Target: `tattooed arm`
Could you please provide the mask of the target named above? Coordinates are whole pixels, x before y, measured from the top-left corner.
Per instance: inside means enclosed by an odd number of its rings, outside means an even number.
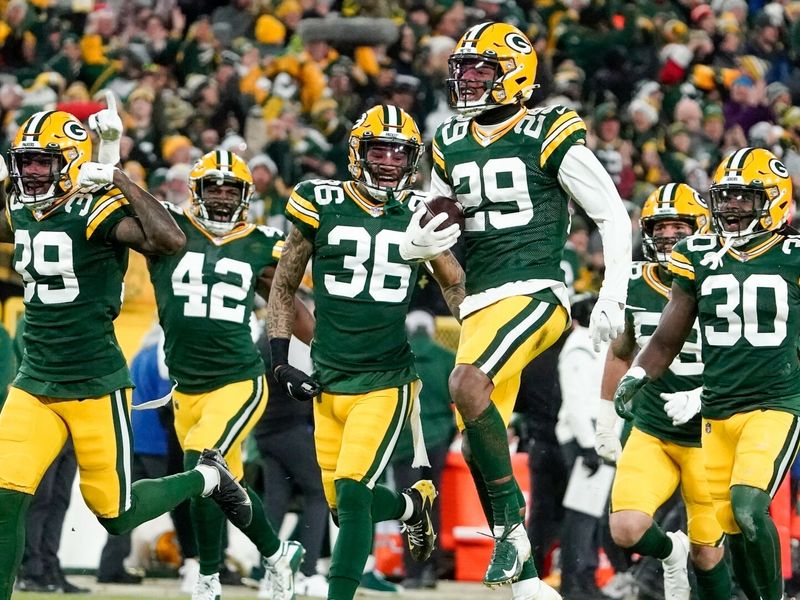
[[[169,255],[177,253],[185,246],[186,237],[168,211],[156,198],[128,178],[122,169],[114,169],[113,183],[121,191],[135,212],[135,217],[128,217],[121,219],[112,232],[112,236],[115,241],[147,255]]]
[[[267,315],[268,323],[268,331],[270,338],[289,338],[293,330],[295,315],[295,305],[294,300],[296,291],[304,275],[306,266],[313,252],[313,243],[304,237],[296,227],[290,234],[285,245],[272,282],[269,298]]]
[[[441,288],[444,298],[453,316],[460,321],[461,321],[459,308],[465,296],[465,274],[461,266],[453,254],[448,250],[434,259],[429,263],[434,277]]]
[[[292,334],[306,344],[310,344],[313,334],[315,323],[314,317],[305,305],[299,298],[294,297],[295,315],[295,320]],[[256,292],[263,298],[268,301],[271,291],[276,271],[276,267],[270,266],[263,270],[257,281]]]
[[[296,227],[290,234],[285,245],[272,282],[267,311],[267,319],[274,376],[290,396],[298,400],[306,401],[310,400],[319,393],[321,389],[318,383],[302,371],[290,365],[288,361],[289,347],[289,339],[295,327],[295,294],[304,274],[307,263],[313,252],[313,243],[306,239]]]

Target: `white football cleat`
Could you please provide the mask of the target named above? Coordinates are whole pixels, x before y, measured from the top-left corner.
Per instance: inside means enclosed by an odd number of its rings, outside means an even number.
[[[669,556],[662,560],[665,600],[690,600],[691,592],[688,576],[688,560],[690,545],[689,539],[684,532],[679,530],[665,534],[673,541],[673,549]]]
[[[200,575],[192,593],[192,600],[220,600],[221,596],[221,585],[219,579],[219,574],[216,573],[212,575]]]

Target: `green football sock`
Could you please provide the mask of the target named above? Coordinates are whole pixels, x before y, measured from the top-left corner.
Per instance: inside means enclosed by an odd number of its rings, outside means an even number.
[[[191,499],[190,512],[197,544],[201,575],[211,575],[219,571],[223,555],[223,538],[226,519],[223,513],[215,501],[210,498],[195,497]]]
[[[157,479],[146,479],[135,482],[131,488],[131,507],[116,518],[97,518],[102,525],[110,534],[117,535],[129,532],[138,525],[153,519],[171,510],[183,501],[200,495],[204,489],[205,481],[202,474],[196,470],[190,471]]]
[[[253,517],[251,523],[242,532],[255,544],[261,555],[266,557],[271,556],[277,552],[280,548],[281,542],[268,520],[265,513],[261,499],[250,486],[243,482],[242,483],[250,498],[252,506]]]
[[[770,496],[764,491],[754,487],[734,484],[731,488],[731,504],[735,519],[741,530],[744,537],[746,554],[760,597],[764,600],[780,600],[783,596],[783,581],[781,567],[780,544],[778,532],[769,514]]]
[[[641,555],[650,556],[662,560],[669,556],[673,548],[672,541],[660,527],[654,521],[650,527],[634,545],[630,547],[630,550]]]
[[[494,522],[492,512],[491,502],[486,484],[477,466],[471,456],[471,452],[467,451],[464,456],[465,461],[471,473],[474,484],[479,497],[480,503],[488,523],[490,530],[493,530]]]
[[[340,479],[335,482],[339,519],[339,534],[332,555],[330,570],[328,598],[334,600],[352,600],[359,585],[363,569],[372,547],[373,533],[373,526],[371,513],[372,493],[365,484],[349,479]]]
[[[737,583],[748,599],[755,600],[760,598],[760,596],[752,568],[747,556],[746,541],[743,534],[727,534],[731,557],[733,572],[736,578]]]
[[[197,544],[197,555],[200,565],[200,574],[205,575],[211,575],[219,571],[223,559],[224,545],[223,541],[225,532],[226,520],[224,514],[214,500],[210,498],[194,497],[190,503],[190,515]],[[187,449],[184,453],[184,467],[188,472],[196,466],[201,452]]]
[[[538,577],[538,573],[532,555],[523,563],[523,567],[519,579],[521,581]]]
[[[9,600],[12,594],[16,574],[23,557],[25,543],[26,523],[26,515],[33,496],[19,491],[0,489],[0,549],[0,600]]]
[[[372,522],[376,523],[389,520],[397,520],[402,516],[406,509],[405,495],[402,493],[382,485],[376,485],[372,491],[373,496],[371,508],[372,518]]]
[[[723,558],[719,563],[707,571],[702,570],[695,566],[694,568],[697,584],[698,600],[730,600],[732,596],[732,583],[730,574],[727,563]]]
[[[465,432],[468,439],[473,461],[482,475],[485,482],[492,509],[493,521],[496,526],[519,523],[523,520],[520,515],[517,494],[517,485],[514,479],[509,450],[506,429],[501,416],[494,403],[490,403],[486,410],[474,420],[465,422]]]

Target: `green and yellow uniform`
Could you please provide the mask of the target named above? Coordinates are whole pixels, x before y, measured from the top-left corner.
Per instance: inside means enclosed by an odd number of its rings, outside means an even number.
[[[14,268],[23,277],[25,310],[22,359],[0,419],[0,454],[5,458],[0,465],[0,487],[32,494],[49,466],[71,433],[81,472],[81,490],[90,509],[100,517],[115,517],[129,507],[131,435],[128,414],[128,390],[132,385],[126,362],[115,336],[113,322],[120,310],[123,280],[129,254],[125,248],[109,243],[109,233],[129,212],[126,200],[117,188],[105,187],[84,189],[52,205],[43,212],[34,212],[17,202],[12,194],[6,214],[14,234]]]
[[[231,470],[237,477],[242,477],[241,443],[263,412],[267,401],[263,361],[253,341],[250,326],[257,280],[266,267],[276,267],[284,242],[283,233],[273,228],[242,223],[223,236],[215,236],[202,227],[190,213],[170,205],[173,216],[186,237],[186,246],[178,254],[151,258],[149,262],[150,275],[156,294],[159,316],[165,335],[165,357],[170,376],[176,383],[173,399],[176,410],[176,431],[184,449],[200,451],[206,448],[219,448],[225,456]]]
[[[679,354],[661,377],[645,385],[634,398],[634,426],[618,462],[611,498],[611,511],[634,510],[653,516],[657,509],[669,499],[679,484],[686,507],[689,537],[693,544],[716,545],[722,540],[722,531],[717,521],[705,474],[703,455],[700,445],[701,419],[698,414],[685,424],[675,426],[665,411],[661,394],[697,389],[703,382],[703,365],[700,354],[699,334],[696,322]],[[662,278],[657,263],[635,263],[629,284],[626,311],[627,328],[634,332],[636,347],[643,348],[655,331],[669,297],[670,288]]]
[[[693,236],[676,245],[670,258],[670,269],[678,286],[696,298],[699,324],[702,337],[702,358],[705,365],[702,401],[702,441],[709,484],[720,524],[727,533],[740,532],[731,512],[729,488],[734,485],[747,485],[774,494],[790,466],[800,440],[800,360],[797,353],[797,341],[800,328],[800,237],[770,233],[739,249],[730,248],[720,257],[720,240],[712,235]]]
[[[286,215],[313,246],[312,265],[316,323],[311,352],[316,378],[322,386],[321,402],[314,402],[316,447],[328,504],[335,506],[334,480],[352,479],[372,487],[389,460],[401,430],[414,405],[417,376],[405,329],[405,321],[411,296],[418,274],[418,265],[404,261],[399,255],[399,246],[419,196],[409,192],[400,196],[401,201],[387,208],[364,195],[353,181],[313,180],[298,184],[289,197]]]
[[[561,263],[569,225],[568,196],[558,181],[558,171],[564,156],[573,145],[585,143],[586,125],[575,112],[559,105],[522,111],[505,125],[491,132],[482,130],[473,120],[455,116],[439,128],[433,140],[434,172],[464,207],[466,219],[464,234],[466,257],[466,298],[461,307],[463,322],[456,363],[476,365],[491,378],[495,387],[492,398],[507,423],[517,395],[522,368],[558,338],[566,327],[568,302]]]

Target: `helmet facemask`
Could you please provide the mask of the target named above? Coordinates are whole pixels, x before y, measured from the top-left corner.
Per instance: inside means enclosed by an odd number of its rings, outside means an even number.
[[[447,81],[449,96],[449,105],[457,110],[462,115],[468,117],[475,116],[487,110],[502,105],[494,100],[493,94],[495,90],[502,92],[500,81],[503,75],[498,59],[475,54],[455,54],[448,60],[449,77]],[[463,77],[465,73],[470,73],[473,78],[468,80]],[[476,73],[481,77],[474,79]]]
[[[31,210],[42,210],[48,207],[57,199],[66,193],[61,183],[70,179],[67,170],[68,164],[62,153],[61,148],[50,149],[44,148],[23,148],[13,148],[9,153],[10,161],[10,173],[18,201]]]
[[[769,217],[769,203],[766,190],[749,186],[733,184],[711,186],[710,195],[710,208],[714,230],[722,237],[731,239],[734,246],[744,244],[756,236],[768,232],[761,226],[761,219]]]
[[[660,266],[667,268],[672,249],[679,241],[696,233],[696,225],[694,219],[677,215],[673,216],[651,217],[642,219],[642,246],[645,257],[649,262],[657,262]],[[687,224],[690,230],[686,232],[679,232],[672,236],[659,235],[655,231],[656,225],[667,221]]]
[[[229,232],[240,222],[245,220],[250,198],[252,186],[246,182],[219,171],[210,171],[204,176],[196,180],[196,190],[194,200],[197,220],[209,231],[216,235],[223,235]]]
[[[361,139],[357,152],[360,169],[360,175],[357,180],[364,185],[372,196],[377,200],[387,201],[389,192],[395,193],[407,189],[414,182],[420,155],[420,145],[410,141],[382,138]]]

